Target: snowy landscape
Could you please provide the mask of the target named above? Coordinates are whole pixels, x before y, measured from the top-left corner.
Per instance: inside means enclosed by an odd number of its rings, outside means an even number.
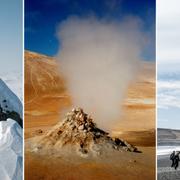
[[[23,164],[22,156],[23,152],[22,148],[23,144],[22,137],[23,139],[22,122],[23,115],[22,112],[23,108],[22,103],[22,83],[20,75],[14,73],[3,76],[0,76],[1,77],[0,82],[0,179],[13,180],[21,180],[22,178],[23,167],[22,162]]]

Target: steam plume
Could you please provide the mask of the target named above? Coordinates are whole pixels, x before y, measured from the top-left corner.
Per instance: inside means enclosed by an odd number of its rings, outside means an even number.
[[[120,23],[115,22],[111,22],[107,20],[100,20],[94,17],[86,18],[71,17],[59,25],[58,36],[61,46],[57,58],[60,64],[61,70],[67,82],[67,87],[72,97],[73,106],[78,107],[82,107],[87,112],[92,115],[97,124],[105,129],[109,129],[113,123],[111,122],[119,119],[121,114],[121,108],[123,100],[126,94],[129,83],[134,80],[140,60],[140,56],[142,49],[142,34],[139,27],[140,22],[132,18],[128,18]]]

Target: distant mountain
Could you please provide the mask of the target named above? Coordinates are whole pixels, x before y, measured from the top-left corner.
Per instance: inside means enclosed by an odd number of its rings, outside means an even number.
[[[180,146],[180,130],[167,129],[159,128],[158,127],[157,133],[158,137],[157,142],[158,140],[158,145],[171,146]]]

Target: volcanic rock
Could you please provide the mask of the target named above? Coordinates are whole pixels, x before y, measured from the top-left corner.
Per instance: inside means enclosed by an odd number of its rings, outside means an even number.
[[[130,144],[118,138],[113,138],[108,135],[108,133],[98,128],[97,127],[90,116],[89,116],[80,108],[76,109],[74,109],[70,112],[68,112],[64,120],[56,125],[50,130],[43,135],[41,137],[35,144],[34,149],[34,151],[36,151],[44,149],[49,149],[58,151],[64,147],[68,147],[75,148],[78,153],[83,154],[90,155],[88,154],[98,155],[103,153],[107,150],[125,151],[134,152],[138,152],[137,148]]]

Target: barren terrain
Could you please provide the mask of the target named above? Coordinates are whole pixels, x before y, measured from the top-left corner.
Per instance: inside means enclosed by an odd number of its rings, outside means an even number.
[[[140,179],[145,180],[143,179],[151,180],[155,179],[155,163],[154,148],[150,147],[140,149],[145,153],[135,153],[137,154],[126,152],[122,152],[120,157],[119,154],[110,154],[98,159],[92,159],[90,160],[86,158],[81,158],[77,156],[69,156],[67,159],[61,156],[54,158],[50,156],[49,157],[45,156],[40,156],[39,154],[33,153],[26,151],[25,177],[29,180],[40,180],[38,179],[55,180],[60,179],[67,180],[71,179],[75,180],[80,179],[85,180],[98,179],[103,180],[107,179],[111,180],[124,179],[131,180]]]
[[[139,153],[122,152],[122,156],[115,154],[110,154],[98,159],[81,159],[73,155],[66,159],[61,156],[56,158],[52,157],[46,157],[30,152],[26,145],[25,158],[25,175],[26,179],[80,179],[122,179],[126,176],[126,179],[155,179],[155,150],[154,146],[155,142],[155,72],[155,64],[153,63],[143,62],[136,82],[130,86],[123,107],[123,113],[119,120],[119,124],[114,125],[113,131],[109,132],[112,136],[116,136],[126,140],[135,145],[143,152]],[[56,60],[53,58],[27,51],[25,53],[25,134],[26,142],[30,138],[46,132],[47,130],[60,121],[64,113],[65,108],[69,108],[71,104],[71,99],[66,90],[65,80],[64,79],[59,71]]]

